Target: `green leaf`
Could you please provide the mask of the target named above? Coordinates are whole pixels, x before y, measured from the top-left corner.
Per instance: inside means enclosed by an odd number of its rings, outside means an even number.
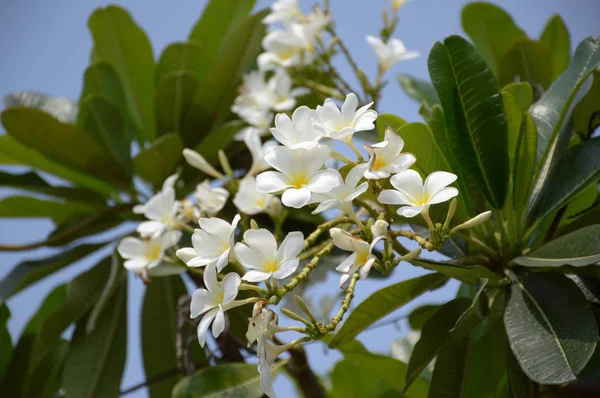
[[[551,50],[545,43],[522,38],[521,40],[514,42],[502,58],[498,70],[498,79],[501,86],[504,86],[513,82],[527,82],[533,87],[535,92],[540,94],[551,85],[553,81],[553,58]],[[542,90],[537,87],[541,86]],[[539,94],[535,98],[539,98]]]
[[[533,382],[527,377],[510,349],[507,356],[508,368],[508,374],[510,389],[512,396],[521,398],[538,398],[537,389]]]
[[[515,258],[514,262],[520,265],[534,267],[559,267],[563,265],[580,266],[585,266],[600,262],[600,225],[593,225],[578,230],[562,236],[547,243],[541,247],[523,256]]]
[[[112,298],[119,286],[126,282],[127,276],[127,271],[123,266],[120,259],[121,259],[116,250],[114,250],[111,257],[110,268],[108,279],[97,301],[93,306],[86,320],[86,325],[85,329],[88,334],[95,329],[97,323],[101,315],[104,311],[110,299]]]
[[[101,96],[117,107],[121,112],[125,112],[127,104],[123,87],[119,77],[117,73],[111,64],[105,61],[101,60],[93,63],[86,69],[84,76],[84,80],[82,92],[80,98],[80,102],[83,102],[88,96],[93,94]]]
[[[508,128],[497,83],[492,72],[471,44],[459,36],[450,36],[441,43],[436,43],[431,51],[428,62],[431,78],[440,98],[444,112],[450,148],[456,158],[460,160],[460,166],[465,173],[471,173],[491,205],[501,209],[506,196],[509,167],[508,163],[507,140]]]
[[[408,320],[410,327],[414,330],[420,330],[424,322],[428,320],[441,306],[439,305],[424,305],[417,308],[410,313]]]
[[[114,158],[127,174],[132,175],[131,146],[131,137],[126,133],[125,121],[118,107],[113,104],[103,97],[96,94],[91,94],[84,99],[81,104],[80,125],[88,134]]]
[[[532,88],[530,84],[526,82],[514,82],[505,86],[502,90],[504,92],[508,92],[515,98],[517,105],[522,113],[528,111],[531,106],[533,102],[533,92]]]
[[[175,171],[182,157],[183,146],[180,137],[175,133],[169,133],[160,137],[147,148],[141,150],[134,159],[134,166],[137,174],[143,179],[157,186],[163,183],[163,181]]]
[[[383,142],[385,135],[385,129],[389,128],[396,132],[402,127],[406,125],[408,122],[398,116],[390,114],[383,114],[378,116],[376,124],[378,138]]]
[[[184,121],[188,112],[194,112],[193,103],[198,87],[198,80],[194,75],[186,71],[181,70],[170,73],[163,78],[157,89],[156,106],[158,130],[160,135],[170,132],[174,132],[181,133]]]
[[[478,279],[488,279],[488,286],[496,287],[505,285],[506,283],[490,270],[484,266],[476,265],[464,265],[451,261],[436,261],[419,258],[421,259],[411,260],[411,264],[431,270],[436,271],[446,276],[472,285],[476,284]]]
[[[11,314],[8,308],[5,303],[0,303],[0,350],[3,354],[0,358],[0,383],[2,380],[5,372],[11,360],[13,352],[13,345],[11,335],[8,329],[8,325],[7,324]]]
[[[63,388],[67,396],[80,397],[115,397],[120,395],[120,383],[125,366],[127,343],[127,280],[125,279],[106,307],[99,320],[95,329],[87,335],[81,330],[76,330],[66,362],[63,374]],[[85,322],[78,323],[78,328],[85,329]]]
[[[33,316],[31,317],[23,330],[22,335],[29,333],[36,334],[45,320],[58,311],[64,306],[67,296],[67,284],[61,284],[52,290],[44,300]]]
[[[97,206],[89,206],[79,202],[59,202],[39,199],[28,196],[11,196],[0,199],[0,217],[13,218],[51,218],[57,225],[72,216],[78,214],[88,214],[97,210]]]
[[[552,70],[554,79],[560,75],[568,66],[570,58],[570,36],[567,28],[559,15],[554,15],[547,23],[540,37],[540,41],[547,44],[547,47],[552,50],[553,65]]]
[[[123,223],[126,219],[124,212],[128,209],[129,215],[133,216],[131,209],[131,205],[127,204],[113,207],[105,208],[101,211],[88,215],[75,215],[68,218],[62,222],[48,235],[47,240],[42,244],[52,247],[64,246],[76,240],[89,236],[95,235],[109,230]]]
[[[212,66],[212,59],[207,53],[201,45],[202,42],[186,41],[188,42],[176,42],[166,47],[161,56],[156,67],[156,82],[160,83],[170,74],[174,72],[180,72],[184,71],[192,74],[198,81],[202,78],[204,74],[210,70]]]
[[[549,181],[549,185],[544,195],[540,200],[538,205],[531,216],[532,219],[542,219],[560,208],[565,206],[586,189],[592,185],[596,186],[600,178],[600,158],[598,155],[600,152],[600,137],[596,137],[586,142],[582,145],[570,149],[560,161],[555,171]]]
[[[0,164],[11,165],[22,165],[32,167],[40,171],[44,171],[66,180],[95,191],[105,196],[109,196],[116,188],[99,178],[94,177],[84,172],[64,166],[44,156],[35,150],[21,144],[11,136],[3,134],[0,138]]]
[[[33,372],[30,377],[28,393],[32,397],[51,397],[61,389],[61,379],[64,366],[69,348],[69,344],[65,339],[60,339],[56,345],[41,362]]]
[[[568,126],[573,108],[577,102],[576,97],[584,95],[587,91],[592,82],[587,78],[600,63],[600,36],[592,36],[581,43],[576,50],[575,54],[568,68],[556,81],[541,99],[532,107],[530,112],[536,125],[538,133],[537,152],[537,169],[534,181],[534,186],[528,208],[530,212],[545,192],[548,181],[565,150],[569,138],[571,134],[571,130]]]
[[[513,169],[513,206],[516,214],[517,226],[519,229],[523,223],[526,208],[530,193],[535,170],[537,137],[537,130],[533,119],[529,113],[525,113],[521,123],[516,149],[515,162]]]
[[[187,290],[180,276],[169,276],[154,279],[147,287],[144,295],[141,324],[142,332],[142,350],[146,380],[151,379],[178,366],[176,349],[177,311],[179,298],[187,294]],[[149,394],[151,398],[169,397],[176,383],[181,379],[181,375],[176,375],[162,380],[149,386]]]
[[[226,40],[247,17],[255,4],[255,0],[210,0],[207,5],[200,19],[193,28],[188,39],[202,44],[209,56],[213,59],[226,44]]]
[[[88,21],[88,26],[91,32],[94,44],[94,50],[99,58],[109,63],[117,73],[125,94],[129,110],[133,116],[136,127],[137,138],[140,144],[147,140],[153,141],[156,136],[153,105],[154,91],[154,58],[150,43],[145,33],[133,20],[125,10],[117,6],[110,6],[96,9]]]
[[[510,170],[512,175],[513,170],[520,130],[523,113],[519,108],[516,100],[513,95],[502,89],[502,95],[503,105],[508,126],[508,149]]]
[[[401,87],[408,96],[419,103],[425,103],[430,106],[440,103],[436,92],[432,85],[427,81],[405,74],[399,74],[397,77],[399,83]]]
[[[256,364],[234,363],[207,367],[199,371],[193,375],[185,378],[178,383],[173,390],[172,395],[173,398],[204,398],[233,397],[258,398],[263,396]],[[285,361],[279,361],[271,368],[272,372],[276,372],[284,365]]]
[[[562,236],[580,229],[591,225],[600,224],[600,206],[596,205],[596,207],[585,212],[579,216],[563,227],[559,228],[559,229],[555,235],[557,237]]]
[[[595,70],[593,73],[593,82],[592,86],[585,97],[578,103],[573,113],[574,125],[574,129],[576,133],[581,134],[589,138],[600,124],[600,70]]]
[[[29,387],[29,375],[30,357],[35,337],[36,336],[28,334],[21,337],[14,348],[10,362],[7,368],[0,386],[0,395],[4,397],[19,398],[23,398],[27,397],[27,391]]]
[[[494,73],[497,73],[498,66],[502,58],[513,42],[522,38],[526,38],[526,34],[515,24],[511,16],[498,6],[489,3],[479,2],[474,2],[466,5],[463,9],[461,17],[463,30],[468,34],[479,52],[486,61]]]
[[[509,342],[513,353],[527,376],[532,380],[541,384],[560,384],[573,381],[584,368],[591,356],[598,340],[598,327],[590,307],[583,294],[572,281],[562,275],[553,273],[538,273],[523,276],[512,285],[504,317]]]
[[[37,260],[30,260],[22,262],[13,268],[0,282],[0,298],[5,300],[29,286],[35,283],[45,277],[67,266],[74,264],[81,259],[95,251],[106,245],[106,243],[88,244],[80,245],[48,258]]]
[[[111,157],[98,146],[91,137],[78,130],[75,125],[66,124],[39,110],[27,108],[11,108],[4,111],[1,116],[2,122],[8,134],[24,145],[38,151],[46,157],[67,167],[83,171],[111,182],[123,184],[128,183],[129,179]]]
[[[35,172],[29,172],[18,174],[11,174],[0,171],[0,186],[14,188],[20,190],[37,193],[58,198],[69,199],[82,202],[95,202],[102,203],[103,199],[96,193],[86,189],[63,186],[53,186],[49,184]]]
[[[352,339],[369,326],[378,320],[398,309],[422,294],[428,291],[437,289],[447,282],[447,277],[437,273],[426,275],[391,285],[374,293],[357,306],[351,313],[329,345],[331,347],[335,347],[344,342]]]
[[[65,123],[72,123],[76,120],[78,112],[78,106],[69,99],[60,97],[52,97],[41,93],[29,91],[18,91],[20,92],[10,93],[4,97],[4,102],[5,108],[25,107],[37,109],[51,115],[57,119]]]

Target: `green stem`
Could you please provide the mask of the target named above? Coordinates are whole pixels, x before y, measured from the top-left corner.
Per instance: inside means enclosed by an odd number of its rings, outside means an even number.
[[[350,306],[352,300],[354,296],[355,287],[357,282],[359,278],[359,273],[355,272],[352,276],[349,285],[347,289],[340,308],[336,314],[329,323],[324,326],[324,329],[328,332],[335,330],[337,326],[341,321],[348,310]]]

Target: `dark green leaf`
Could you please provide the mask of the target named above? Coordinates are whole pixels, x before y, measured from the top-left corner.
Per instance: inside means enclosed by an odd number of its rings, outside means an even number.
[[[179,297],[187,295],[187,290],[180,276],[166,276],[168,277],[155,278],[145,291],[142,312],[142,349],[146,379],[150,379],[177,367],[176,339],[177,323],[177,311]],[[169,397],[176,383],[181,379],[181,375],[176,375],[162,380],[149,386],[149,394],[151,398]]]
[[[258,398],[263,396],[263,392],[260,386],[259,375],[256,364],[233,363],[229,364],[213,366],[202,369],[192,376],[185,378],[178,383],[173,390],[172,398],[215,398],[228,396],[233,397]],[[279,370],[284,363],[282,360],[271,368],[273,373]]]
[[[548,181],[565,150],[571,131],[569,127],[570,115],[576,103],[576,97],[585,95],[591,84],[588,77],[600,63],[600,36],[593,36],[580,43],[568,68],[556,81],[548,91],[530,110],[538,131],[537,154],[537,170],[534,182],[534,186],[528,208],[530,212],[545,192]]]
[[[479,2],[473,2],[464,7],[462,13],[462,26],[492,70],[496,73],[501,59],[514,41],[522,38],[526,38],[526,34],[518,27],[515,24],[511,16],[498,6],[489,3]]]
[[[80,202],[59,202],[34,198],[29,196],[11,196],[0,199],[0,217],[13,218],[50,218],[58,225],[68,218],[77,214],[90,214],[98,209],[94,206],[89,206]]]
[[[213,59],[226,44],[226,40],[246,18],[254,6],[255,0],[210,0],[207,5],[200,19],[195,25],[189,37],[190,40],[195,41],[202,44],[208,55]]]
[[[73,248],[46,259],[24,261],[13,268],[0,282],[0,298],[5,300],[11,296],[43,278],[65,267],[75,263],[84,257],[99,249],[105,245],[104,242],[99,244],[86,244],[79,246]]]
[[[580,266],[584,266],[600,262],[600,225],[592,225],[562,236],[523,256],[514,259],[514,262],[520,265],[534,267],[558,267],[563,265]]]
[[[503,89],[502,94],[503,105],[508,126],[508,149],[510,169],[512,174],[517,150],[517,146],[523,113],[520,109],[513,95]]]
[[[513,351],[508,350],[507,360],[508,364],[508,374],[510,391],[514,397],[525,398],[537,398],[538,395],[536,387],[532,381],[525,374],[512,352]]]
[[[137,174],[145,180],[157,186],[163,183],[164,180],[174,172],[182,157],[183,146],[180,137],[175,133],[169,133],[160,137],[147,148],[141,150],[134,159],[134,166]]]
[[[425,102],[427,105],[431,106],[435,104],[439,104],[439,99],[435,90],[430,82],[405,74],[399,74],[397,77],[399,83],[401,87],[408,96],[419,103]]]
[[[565,70],[569,63],[570,55],[570,36],[562,18],[558,15],[554,15],[547,23],[541,35],[540,40],[541,42],[546,43],[547,47],[552,50],[553,66],[552,65],[553,77],[554,79],[560,75]]]
[[[95,329],[87,335],[82,330],[76,331],[67,358],[63,374],[63,388],[67,396],[80,397],[114,397],[119,396],[121,380],[125,366],[127,343],[127,280],[125,279],[106,307],[99,320]],[[85,322],[80,322],[78,328],[85,329]]]
[[[126,131],[125,121],[118,107],[103,97],[96,94],[92,94],[83,99],[81,105],[80,126],[101,146],[108,152],[130,176],[132,172],[131,149],[131,138]]]
[[[69,348],[69,344],[65,339],[60,339],[59,341],[45,357],[31,374],[28,383],[28,395],[31,397],[52,397],[58,392],[61,387],[62,377],[62,373]]]
[[[96,193],[86,189],[63,186],[53,186],[49,184],[35,172],[29,172],[18,174],[11,174],[0,171],[0,186],[13,188],[26,191],[38,193],[49,196],[66,199],[72,199],[76,201],[89,202],[101,202],[104,200]]]
[[[518,106],[521,112],[527,112],[531,106],[533,102],[533,91],[531,85],[526,82],[514,82],[505,86],[501,91],[510,93],[515,99]]]
[[[76,240],[110,230],[124,222],[124,218],[122,218],[117,214],[126,211],[123,207],[130,207],[127,210],[131,210],[131,205],[124,205],[122,207],[118,206],[103,209],[102,211],[87,215],[80,214],[70,217],[62,222],[57,228],[50,233],[44,245],[54,247],[63,246]]]
[[[450,261],[435,261],[421,258],[419,259],[410,261],[411,264],[435,271],[447,276],[472,285],[476,284],[478,279],[488,279],[488,286],[501,286],[505,285],[504,281],[486,267],[478,265],[464,265]]]
[[[199,42],[187,41],[189,42],[180,42],[174,43],[165,48],[160,58],[156,68],[156,80],[159,84],[168,75],[174,72],[180,72],[185,71],[192,74],[199,81],[203,76],[212,66],[212,59],[206,52]]]
[[[559,229],[555,235],[556,237],[564,235],[578,230],[585,227],[592,225],[600,224],[600,206],[597,205],[596,207],[590,210],[585,212],[563,227]]]
[[[0,396],[4,397],[19,398],[26,398],[29,385],[29,379],[30,359],[35,339],[34,335],[28,334],[21,337],[15,347],[9,364],[4,375],[0,389]]]
[[[600,124],[600,71],[596,69],[593,73],[593,84],[586,96],[579,102],[573,112],[574,125],[575,133],[582,134],[589,138]]]
[[[8,366],[11,360],[13,351],[13,345],[11,335],[8,328],[7,324],[10,317],[10,312],[8,308],[4,302],[0,306],[0,352],[4,353],[0,357],[0,385],[3,378],[4,373]]]
[[[596,137],[586,142],[582,146],[575,147],[568,151],[558,164],[558,166],[549,181],[549,185],[544,195],[540,200],[538,205],[531,216],[534,220],[543,218],[569,203],[591,185],[596,186],[600,178],[600,137]]]
[[[572,281],[562,275],[551,273],[538,273],[524,276],[512,285],[504,317],[505,324],[511,349],[526,375],[535,382],[543,384],[560,384],[575,380],[587,363],[593,352],[598,340],[598,327],[588,302],[583,294]]]
[[[429,319],[440,307],[440,305],[424,305],[419,307],[412,311],[408,318],[409,326],[414,330],[418,330],[422,328],[423,323]]]
[[[198,80],[193,74],[187,71],[176,71],[168,74],[162,79],[157,89],[156,106],[158,129],[160,135],[170,132],[181,132],[183,123],[188,112],[194,112],[192,106],[198,86]]]
[[[522,39],[513,43],[509,49],[501,59],[498,71],[498,79],[501,86],[504,86],[513,82],[527,82],[533,87],[535,93],[540,93],[534,97],[538,98],[543,91],[548,88],[553,81],[553,71],[552,66],[553,62],[552,51],[545,43],[526,39]]]
[[[443,106],[450,148],[454,155],[459,160],[463,172],[470,173],[477,182],[487,199],[494,207],[501,208],[505,200],[509,171],[507,147],[508,128],[497,83],[490,69],[472,45],[459,36],[450,36],[442,43],[436,43],[431,51],[428,62],[431,78]]]
[[[78,106],[69,99],[60,97],[53,97],[40,93],[29,91],[18,91],[20,92],[10,93],[4,97],[4,104],[6,108],[23,107],[37,109],[49,114],[61,121],[65,123],[72,123],[76,120],[78,112]]]
[[[106,283],[97,301],[93,306],[86,320],[86,325],[85,329],[88,334],[95,329],[97,323],[101,315],[104,311],[109,302],[114,295],[116,290],[124,283],[126,283],[127,271],[122,264],[119,256],[116,251],[113,251],[110,264],[110,272]]]
[[[434,290],[442,286],[448,280],[445,276],[436,273],[426,275],[391,285],[374,293],[357,306],[351,313],[340,329],[336,336],[330,343],[330,347],[334,347],[341,343],[352,339],[362,331],[375,322],[406,304],[427,291]]]
[[[151,45],[143,30],[137,25],[125,10],[117,6],[110,6],[103,8],[98,8],[90,17],[88,24],[94,43],[94,52],[103,60],[109,63],[117,73],[125,94],[129,110],[133,116],[136,126],[137,139],[141,143],[147,140],[154,140],[156,133],[153,108],[154,88],[154,61]]]
[[[92,94],[98,95],[106,99],[118,108],[123,113],[126,109],[127,104],[124,91],[121,82],[117,73],[110,63],[103,61],[96,61],[85,70],[83,88],[80,98],[80,103]]]
[[[517,229],[522,225],[534,175],[535,171],[537,136],[537,130],[534,122],[530,114],[525,113],[521,123],[515,158],[515,162],[513,170],[513,208],[516,213]]]
[[[64,306],[67,298],[67,284],[61,284],[52,290],[44,300],[34,315],[29,320],[22,332],[23,335],[28,333],[32,334],[36,334],[45,320],[58,311]]]
[[[463,393],[464,389],[465,375],[469,360],[469,339],[460,339],[462,340],[446,343],[440,348],[437,355],[429,392],[428,398],[455,397],[463,397],[468,395]]]

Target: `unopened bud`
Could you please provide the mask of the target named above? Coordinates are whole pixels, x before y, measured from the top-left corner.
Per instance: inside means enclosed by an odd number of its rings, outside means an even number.
[[[194,167],[215,178],[224,179],[224,175],[217,171],[213,166],[208,163],[204,157],[197,152],[187,148],[183,150],[183,155],[187,163]]]
[[[454,197],[450,203],[446,219],[443,228],[444,232],[448,229],[449,225],[455,214],[457,206],[457,201]]]
[[[486,222],[490,219],[491,215],[491,211],[486,211],[459,225],[454,227],[451,231],[450,236],[460,230],[469,229],[482,224]]]
[[[308,316],[311,322],[316,323],[316,320],[310,309],[308,307],[304,301],[300,296],[296,295],[294,295],[293,299],[298,308]]]
[[[400,261],[410,261],[415,259],[418,258],[421,253],[422,249],[420,247],[416,249],[399,258]]]
[[[388,231],[389,223],[384,220],[377,220],[371,227],[371,231],[374,239],[382,236],[386,236]]]
[[[391,6],[394,13],[395,13],[405,4],[410,0],[391,0]]]
[[[233,171],[230,165],[226,155],[224,151],[219,149],[218,154],[219,161],[220,163],[222,168],[227,175],[233,180],[234,178]]]
[[[257,223],[254,219],[251,219],[250,222],[250,228],[254,230],[256,230],[260,229]]]

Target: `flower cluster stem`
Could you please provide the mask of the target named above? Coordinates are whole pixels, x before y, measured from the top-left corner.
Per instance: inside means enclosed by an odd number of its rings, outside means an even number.
[[[352,300],[354,296],[355,287],[357,282],[359,278],[359,273],[355,272],[352,276],[347,289],[340,308],[336,314],[329,323],[324,326],[324,329],[328,332],[335,330],[337,326],[341,321],[346,313],[349,309]]]

